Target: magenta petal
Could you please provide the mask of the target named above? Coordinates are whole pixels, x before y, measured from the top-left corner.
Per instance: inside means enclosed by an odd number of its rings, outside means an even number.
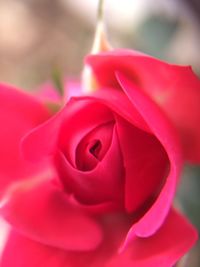
[[[119,210],[118,203],[111,201],[104,202],[97,204],[90,205],[79,202],[73,195],[70,199],[70,202],[74,205],[81,209],[83,211],[87,212],[89,214],[94,215],[98,214],[99,215],[104,214],[104,215],[110,212],[118,211]]]
[[[155,103],[148,97],[143,93],[122,74],[118,72],[117,77],[121,85],[129,98],[148,124],[154,134],[163,146],[169,158],[170,166],[169,174],[163,187],[161,192],[151,208],[148,211],[132,228],[133,236],[136,235],[143,237],[149,236],[153,234],[162,224],[169,211],[175,192],[176,188],[177,180],[180,174],[180,170],[182,163],[180,147],[177,136],[177,134],[171,126],[166,117]],[[128,234],[131,236],[131,232]]]
[[[82,212],[76,207],[70,204],[67,195],[58,188],[51,182],[44,182],[31,187],[20,184],[8,199],[6,204],[1,209],[1,215],[21,233],[36,241],[62,249],[75,250],[90,250],[96,248],[102,240],[102,234],[100,226],[96,222],[96,221]]]
[[[96,100],[97,103],[100,103],[104,105],[109,108],[112,112],[116,113],[129,122],[140,129],[144,130],[148,132],[152,132],[151,131],[143,118],[137,110],[132,104],[124,93],[119,90],[114,89],[105,87],[100,90],[95,91],[92,95],[84,96],[78,98],[78,99],[89,100]]]
[[[53,247],[49,247],[37,242],[31,240],[25,237],[14,231],[12,231],[6,245],[0,264],[0,267],[72,267],[68,260],[66,252],[64,250],[60,250]]]
[[[150,134],[139,129],[135,127],[131,124],[119,117],[116,118],[117,124],[117,130],[124,162],[125,170],[125,207],[128,212],[132,212],[137,210],[141,208],[145,208],[149,206],[152,202],[158,195],[165,181],[166,177],[168,173],[169,163],[167,155],[164,149],[154,135]]]
[[[153,236],[146,238],[138,238],[136,237],[122,253],[118,255],[116,254],[110,262],[106,267],[119,267],[123,266],[130,267],[156,267],[160,266],[165,267],[171,267],[193,246],[197,239],[197,232],[193,226],[180,214],[175,211],[176,210],[171,210],[168,215],[165,221],[161,227]]]
[[[132,78],[134,82],[140,82],[138,75],[140,73],[140,69],[139,69],[137,64],[139,59],[144,57],[144,61],[147,58],[153,59],[151,57],[134,50],[121,49],[119,50],[114,50],[93,55],[89,55],[86,59],[86,64],[89,64],[93,71],[94,75],[101,87],[107,87],[120,88],[115,76],[115,71],[121,71],[125,74]]]
[[[131,79],[134,84],[140,87],[140,89],[149,95],[162,109],[177,129],[182,143],[186,160],[190,160],[192,162],[200,162],[200,129],[199,125],[200,117],[199,107],[200,99],[200,80],[194,73],[191,67],[185,66],[180,66],[167,63],[152,57],[133,50],[115,50],[113,51],[90,56],[86,59],[86,63],[90,65],[101,87],[107,87],[109,86],[117,88],[119,87],[115,78],[115,72],[119,71]]]
[[[114,202],[119,203],[123,195],[124,171],[122,163],[121,153],[119,145],[115,127],[114,126],[112,140],[110,146],[103,159],[97,164],[95,168],[89,171],[85,171],[79,170],[73,167],[67,160],[62,153],[58,153],[56,160],[57,169],[65,187],[65,190],[70,193],[75,195],[76,198],[82,203],[91,205],[95,204],[99,204],[102,202]],[[116,166],[113,168],[110,166]]]
[[[22,152],[24,156],[27,160],[34,161],[39,161],[43,158],[47,157],[53,153],[55,151],[58,137],[59,131],[64,114],[64,110],[62,110],[59,112],[49,120],[47,121],[43,124],[29,132],[22,140],[21,144]]]
[[[47,109],[34,97],[23,92],[8,86],[4,85],[0,85],[0,123],[1,127],[0,134],[0,188],[1,192],[14,181],[32,176],[39,170],[44,167],[42,163],[36,166],[22,159],[20,151],[20,140],[26,133],[39,124],[48,119],[50,115]]]
[[[183,216],[172,210],[167,217],[165,222],[156,234],[148,238],[137,238],[131,242],[125,251],[121,253],[118,253],[117,248],[127,226],[125,221],[119,219],[114,221],[117,228],[113,228],[113,221],[107,221],[108,233],[107,239],[101,248],[87,253],[71,252],[60,250],[56,248],[45,246],[39,243],[30,240],[14,232],[11,235],[6,246],[0,266],[3,267],[44,267],[73,267],[120,267],[124,266],[129,267],[156,267],[154,266],[170,267],[174,265],[191,247],[197,239],[197,234],[195,230]]]
[[[34,161],[54,154],[58,146],[65,152],[67,157],[70,161],[73,166],[75,163],[75,150],[82,137],[89,132],[94,128],[100,124],[112,120],[112,115],[110,111],[106,108],[102,107],[97,109],[95,103],[91,103],[91,101],[78,101],[74,98],[68,102],[62,110],[49,120],[26,135],[22,143],[22,149],[24,154],[26,158]],[[82,117],[82,113],[85,109],[90,116],[88,120],[87,116]]]
[[[66,115],[63,119],[62,126],[60,130],[58,146],[72,165],[72,166],[76,167],[76,150],[79,144],[84,137],[96,128],[102,124],[113,121],[113,116],[111,111],[103,105],[90,100],[91,101],[85,100],[79,100],[79,98],[73,98],[69,104],[65,108]]]

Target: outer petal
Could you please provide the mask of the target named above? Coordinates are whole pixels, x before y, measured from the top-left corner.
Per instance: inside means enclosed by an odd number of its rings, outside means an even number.
[[[21,158],[19,146],[21,138],[31,129],[46,120],[50,115],[47,109],[34,97],[10,87],[5,85],[0,85],[0,126],[1,124],[0,136],[0,193],[13,181],[20,179],[25,178],[30,175],[33,176],[35,172],[41,169],[41,163],[36,166],[25,161]]]
[[[149,95],[166,113],[170,119],[178,129],[183,145],[186,159],[187,159],[193,162],[200,162],[200,128],[199,124],[200,118],[200,112],[199,108],[200,98],[200,80],[195,75],[190,67],[183,67],[175,65],[171,65],[136,51],[122,50],[117,50],[112,52],[95,55],[89,57],[86,62],[92,67],[98,81],[102,87],[113,86],[118,87],[115,77],[115,71],[119,71],[128,77],[137,85]]]
[[[9,238],[2,258],[0,262],[0,267],[103,267],[105,256],[102,260],[103,255],[99,253],[102,251],[88,252],[72,252],[60,249],[42,244],[43,243],[36,242],[26,237],[21,235],[15,231],[12,231]]]
[[[129,234],[132,235],[132,233],[142,237],[148,236],[153,234],[162,224],[169,210],[174,197],[177,181],[180,174],[180,169],[182,164],[181,157],[181,152],[179,147],[179,143],[177,138],[176,133],[169,122],[165,116],[156,104],[148,97],[136,87],[122,74],[118,73],[117,77],[124,90],[129,98],[148,124],[154,134],[163,146],[169,158],[170,166],[169,174],[164,185],[160,194],[157,199],[147,213],[138,222],[132,229]]]
[[[197,239],[197,232],[189,222],[181,215],[175,211],[171,210],[166,220],[160,229],[153,236],[146,238],[138,238],[134,239],[127,249],[122,253],[118,255],[114,255],[113,259],[105,267],[119,267],[123,266],[130,267],[155,267],[159,266],[166,267],[171,267],[193,246]]]
[[[1,209],[1,213],[6,220],[21,233],[36,241],[52,246],[63,249],[74,250],[91,250],[97,247],[101,241],[102,237],[101,229],[95,220],[94,220],[69,203],[68,198],[65,193],[61,191],[53,181],[47,181],[45,182],[40,182],[37,184],[25,184],[21,183],[12,193],[5,204]]]
[[[40,243],[36,242],[24,237],[13,230],[10,235],[9,239],[6,245],[4,253],[0,263],[0,267],[57,267],[72,267],[72,265],[70,264],[65,251],[43,245]]]
[[[135,127],[131,124],[119,117],[116,118],[117,124],[117,130],[120,143],[125,170],[125,204],[126,210],[130,213],[142,208],[144,212],[152,203],[156,198],[160,192],[168,174],[169,165],[169,161],[166,153],[162,145],[154,135],[147,133]]]
[[[119,253],[117,249],[120,243],[122,236],[126,230],[127,226],[127,222],[121,216],[108,217],[105,223],[105,228],[107,235],[105,241],[101,247],[94,251],[79,253],[60,250],[52,247],[46,246],[28,239],[14,232],[11,235],[3,255],[0,267],[45,267],[107,267],[156,267],[160,266],[165,267],[171,267],[189,250],[196,240],[197,236],[196,232],[186,219],[172,209],[165,222],[158,232],[153,236],[149,238],[136,238],[123,253]],[[114,223],[116,227],[112,227]]]

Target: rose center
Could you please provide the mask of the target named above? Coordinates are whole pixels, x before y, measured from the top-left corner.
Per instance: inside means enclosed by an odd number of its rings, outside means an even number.
[[[97,159],[99,159],[99,155],[102,147],[101,141],[99,140],[93,140],[89,145],[89,152]]]
[[[91,170],[103,159],[109,148],[111,143],[113,132],[113,127],[114,123],[112,122],[108,122],[97,127],[84,137],[78,145],[76,151],[76,165],[79,170],[85,171],[89,171]]]

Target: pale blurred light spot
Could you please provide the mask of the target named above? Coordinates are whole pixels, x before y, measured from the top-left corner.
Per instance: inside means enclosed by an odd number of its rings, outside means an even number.
[[[29,47],[34,41],[36,37],[37,33],[32,20],[31,21],[30,15],[28,10],[22,2],[6,1],[8,2],[4,1],[0,3],[0,40],[1,48],[5,51],[11,51],[12,49],[16,52],[20,52]]]
[[[10,228],[6,222],[1,219],[0,220],[0,259],[2,254],[2,253],[5,246],[6,241],[9,233]]]
[[[105,8],[106,20],[108,20],[108,23],[114,27],[120,29],[124,29],[124,26],[128,25],[132,25],[136,27],[137,24],[140,23],[146,14],[149,13],[153,6],[151,4],[152,0],[142,0],[138,1],[128,0],[105,0]],[[90,23],[95,23],[96,19],[96,15],[98,0],[86,0],[82,1],[78,0],[60,0],[70,8],[76,13],[84,17]]]

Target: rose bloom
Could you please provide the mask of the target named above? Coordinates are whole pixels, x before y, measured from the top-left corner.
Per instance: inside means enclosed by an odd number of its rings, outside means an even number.
[[[89,56],[85,63],[91,68],[97,90],[87,95],[82,93],[81,84],[69,84],[66,90],[66,103],[57,113],[51,108],[59,103],[59,97],[47,86],[45,93],[33,96],[1,84],[0,97],[1,104],[0,115],[1,130],[0,135],[1,151],[0,149],[1,215],[10,225],[10,233],[2,257],[0,267],[162,267],[172,267],[190,249],[197,239],[196,230],[172,205],[184,161],[200,163],[200,82],[190,68],[169,64],[135,51],[123,50],[112,51]]]

